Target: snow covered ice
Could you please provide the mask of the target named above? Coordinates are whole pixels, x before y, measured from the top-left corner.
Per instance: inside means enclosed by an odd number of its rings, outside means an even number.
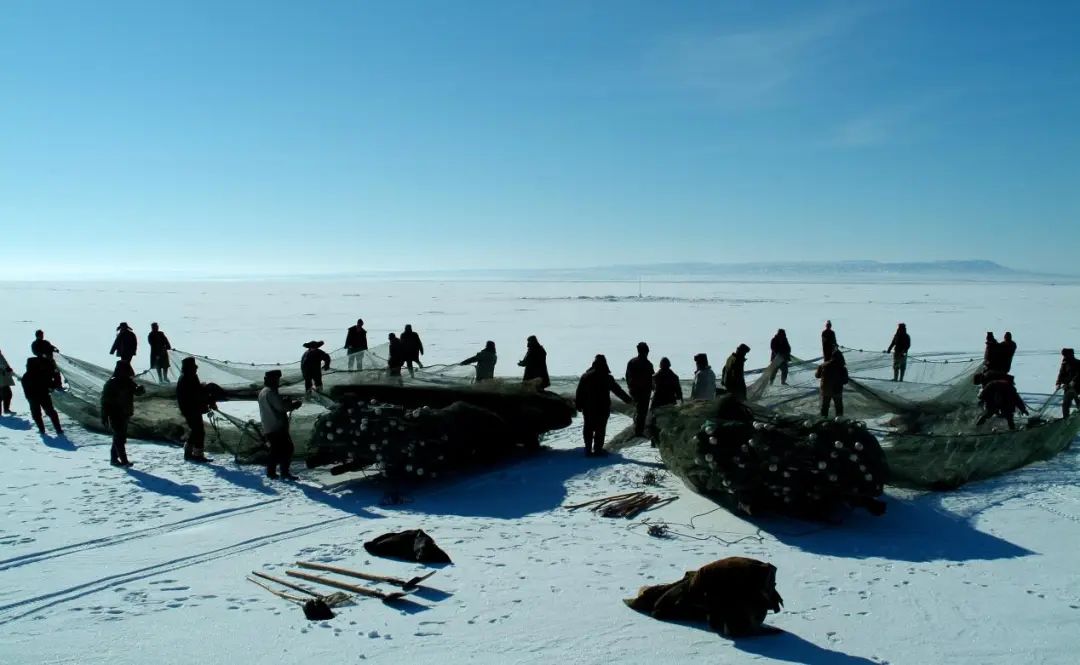
[[[378,486],[299,468],[302,484],[268,482],[261,468],[236,466],[222,453],[208,466],[184,464],[176,447],[132,441],[127,448],[135,467],[126,471],[108,466],[108,438],[69,425],[66,439],[37,436],[26,417],[26,405],[16,390],[17,419],[4,418],[0,438],[5,465],[0,484],[0,662],[140,663],[267,662],[613,662],[964,663],[1075,663],[1080,612],[1080,496],[1077,451],[947,494],[888,490],[888,514],[878,519],[859,512],[838,527],[775,519],[745,522],[690,491],[661,467],[655,450],[638,444],[599,461],[581,455],[579,424],[548,437],[546,454],[416,490],[402,506],[381,506]],[[0,283],[0,350],[19,368],[37,327],[66,354],[106,366],[116,322],[130,321],[143,343],[151,321],[159,321],[176,347],[210,356],[259,362],[296,360],[309,338],[340,346],[347,326],[363,316],[373,342],[411,322],[424,338],[428,362],[460,362],[492,339],[499,345],[498,375],[516,375],[526,336],[535,333],[547,348],[552,375],[580,374],[596,353],[606,353],[617,375],[641,339],[687,379],[695,352],[707,351],[715,368],[742,341],[750,345],[749,367],[766,363],[769,336],[784,326],[797,354],[812,357],[824,318],[832,319],[842,345],[884,350],[898,321],[908,323],[914,352],[981,350],[984,331],[1013,331],[1021,349],[1014,368],[1021,391],[1051,393],[1060,348],[1080,343],[1080,286],[1036,283],[756,283],[646,284],[640,300],[636,283],[347,282],[293,281],[108,284]],[[784,635],[731,641],[698,626],[659,622],[630,610],[621,602],[643,585],[672,581],[688,570],[724,556],[749,556],[776,564],[784,610],[766,620]],[[453,558],[404,609],[361,598],[327,622],[307,622],[299,608],[244,580],[252,569],[278,574],[301,559],[404,577],[420,574],[424,567],[370,557],[361,544],[380,533],[414,528],[427,530]],[[631,521],[606,519],[561,505],[641,488],[641,477],[650,470],[660,475],[660,492],[680,499]],[[664,540],[647,535],[644,519],[669,521],[675,534]],[[139,370],[148,366],[145,349],[134,360]],[[614,417],[610,434],[630,422]]]

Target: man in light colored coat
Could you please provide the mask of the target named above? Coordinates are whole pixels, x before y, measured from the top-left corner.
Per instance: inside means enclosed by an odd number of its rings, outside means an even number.
[[[291,474],[289,467],[294,450],[294,446],[289,433],[289,413],[300,407],[300,401],[290,398],[283,398],[279,392],[280,382],[282,374],[280,370],[271,370],[264,374],[264,387],[258,395],[258,401],[263,434],[270,448],[270,454],[267,464],[267,476],[272,479],[282,478],[294,481],[297,477]],[[280,477],[277,469],[280,468]]]
[[[711,400],[716,398],[716,377],[708,362],[707,354],[701,353],[694,356],[696,367],[691,392],[691,399],[696,400]]]

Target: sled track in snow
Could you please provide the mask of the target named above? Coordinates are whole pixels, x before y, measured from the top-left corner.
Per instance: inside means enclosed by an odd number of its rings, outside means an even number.
[[[35,614],[52,607],[123,584],[127,584],[151,577],[245,552],[326,529],[346,520],[357,518],[353,515],[346,515],[303,526],[245,540],[238,543],[197,554],[181,557],[138,569],[105,577],[78,585],[0,606],[0,625],[4,625]]]
[[[191,527],[213,522],[223,518],[258,510],[283,500],[284,496],[243,506],[220,510],[171,523],[85,541],[46,550],[21,555],[0,561],[0,572],[47,560],[84,552],[94,549],[116,545],[143,538],[170,533]]]

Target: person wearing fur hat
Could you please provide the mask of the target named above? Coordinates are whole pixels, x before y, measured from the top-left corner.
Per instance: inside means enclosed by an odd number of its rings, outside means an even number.
[[[178,407],[188,426],[190,431],[184,447],[184,457],[185,461],[202,462],[210,461],[204,455],[205,431],[203,415],[211,410],[212,405],[208,390],[197,374],[197,364],[195,358],[190,356],[182,359],[180,375],[176,387],[176,395]]]
[[[323,341],[310,341],[302,345],[307,349],[302,356],[300,364],[306,391],[311,392],[313,388],[317,391],[321,391],[323,386],[322,379],[322,372],[330,369],[331,358],[326,352],[322,351]]]
[[[14,371],[0,351],[0,414],[5,415],[12,415],[11,404],[13,396],[13,388],[15,384]]]
[[[1063,417],[1068,418],[1070,414],[1070,408],[1074,404],[1080,407],[1080,367],[1080,360],[1076,359],[1074,348],[1063,348],[1061,352],[1062,360],[1056,382],[1057,388],[1063,390],[1063,400],[1062,405]]]
[[[906,328],[906,323],[899,323],[898,327],[890,344],[885,353],[893,353],[893,382],[903,382],[906,369],[907,356],[911,345],[911,340]]]
[[[722,371],[721,384],[727,391],[742,400],[747,399],[747,389],[744,371],[746,357],[750,350],[749,346],[741,343],[729,357]]]
[[[586,456],[607,456],[604,447],[607,423],[610,416],[611,404],[611,392],[628,404],[633,403],[632,399],[615,380],[611,373],[604,355],[598,354],[590,368],[582,376],[577,387],[575,399],[576,408],[583,414],[583,435]]]
[[[138,342],[135,334],[126,322],[121,322],[117,328],[117,334],[109,353],[118,356],[121,360],[130,364],[132,359],[137,353],[137,348]]]
[[[294,481],[297,477],[290,473],[290,464],[294,449],[289,430],[289,413],[300,406],[300,401],[290,398],[283,398],[279,392],[281,377],[281,370],[271,370],[264,374],[264,387],[259,391],[258,400],[262,430],[270,451],[267,466],[267,477],[274,479],[281,478]]]
[[[129,422],[134,413],[134,397],[144,393],[145,389],[134,382],[135,373],[130,364],[122,360],[117,362],[113,373],[103,386],[101,397],[102,424],[113,432],[113,441],[110,456],[110,463],[115,466],[132,466],[126,454],[126,444]]]

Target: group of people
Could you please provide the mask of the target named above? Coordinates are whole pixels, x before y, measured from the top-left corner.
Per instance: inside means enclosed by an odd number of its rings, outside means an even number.
[[[649,358],[649,345],[640,341],[636,355],[628,361],[624,377],[627,391],[614,379],[605,355],[597,355],[578,383],[574,402],[583,416],[583,436],[587,455],[603,455],[612,394],[634,407],[634,434],[644,436],[650,412],[684,401],[682,385],[668,358],[661,358],[658,371]],[[102,424],[113,433],[112,464],[130,467],[125,445],[137,395],[143,393],[131,364],[138,351],[138,338],[127,322],[120,322],[109,354],[119,357],[113,372],[101,391]],[[979,424],[996,415],[1004,418],[1013,429],[1015,412],[1028,413],[1010,372],[1017,347],[1010,331],[999,341],[987,331],[983,369],[975,378],[982,386],[978,399],[985,409]],[[64,434],[52,398],[53,389],[62,389],[63,381],[54,358],[59,350],[37,330],[21,382],[34,422],[44,436],[46,415],[58,436]],[[263,435],[271,452],[266,474],[273,478],[293,478],[288,468],[293,446],[288,430],[288,415],[302,403],[280,395],[281,371],[267,371],[258,399]],[[184,448],[184,460],[206,463],[204,415],[216,408],[215,397],[199,377],[196,359],[185,357],[176,386],[176,401],[189,431]],[[822,361],[814,373],[819,382],[821,417],[844,415],[843,393],[850,376],[831,321],[826,321],[821,334]],[[751,348],[740,343],[725,361],[719,383],[705,353],[694,355],[695,370],[689,398],[693,400],[714,399],[721,391],[746,400],[745,363]],[[388,375],[400,377],[403,368],[422,367],[423,343],[418,333],[408,324],[400,336],[389,333]],[[1071,348],[1062,349],[1062,362],[1055,384],[1064,393],[1063,414],[1067,418],[1073,405],[1080,406],[1080,362]],[[545,390],[551,385],[546,351],[534,334],[526,339],[526,355],[517,364],[523,368],[523,380]],[[321,341],[307,341],[300,363],[306,391],[322,390],[322,373],[330,368],[331,358]],[[784,329],[779,329],[770,342],[769,383],[779,375],[782,385],[787,385],[792,349]],[[148,336],[151,368],[161,383],[168,382],[170,341],[155,321]],[[363,370],[369,342],[362,318],[347,330],[345,344],[349,370]],[[885,353],[893,354],[893,381],[904,382],[911,339],[905,323],[900,322]],[[495,342],[487,341],[483,349],[459,364],[475,365],[477,382],[493,380],[497,356]],[[0,414],[11,414],[14,371],[0,352]]]

